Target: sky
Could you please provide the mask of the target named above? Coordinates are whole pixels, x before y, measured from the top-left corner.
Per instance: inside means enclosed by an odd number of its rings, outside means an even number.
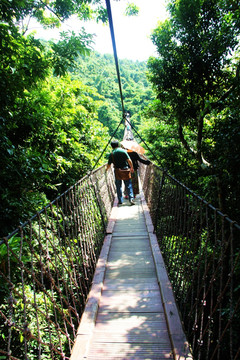
[[[157,25],[158,21],[164,21],[167,17],[167,13],[165,4],[165,0],[127,0],[115,1],[111,0],[111,6],[112,14],[115,37],[118,59],[125,59],[145,61],[152,55],[156,55],[155,48],[150,39],[151,32]],[[94,50],[103,54],[112,54],[113,52],[109,26],[92,22],[79,22],[76,18],[72,18],[64,23],[61,30],[70,30],[77,33],[78,29],[84,26],[87,32],[97,34],[94,38],[95,44],[93,46]],[[132,2],[139,7],[139,16],[124,17],[124,10],[128,2]],[[52,30],[44,31],[36,28],[38,37],[43,38],[47,40],[52,39],[57,39],[59,34],[59,30]]]

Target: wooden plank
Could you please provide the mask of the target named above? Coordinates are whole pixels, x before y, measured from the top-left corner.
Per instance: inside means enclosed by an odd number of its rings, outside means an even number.
[[[145,218],[143,214],[137,214],[137,216],[135,216],[131,217],[131,224],[138,223],[145,226],[146,228]],[[116,218],[116,222],[117,224],[121,224],[127,226],[129,226],[129,218],[125,218],[121,219],[120,218]]]
[[[123,252],[121,253],[113,251],[113,248],[112,250],[109,254],[108,258],[108,262],[107,265],[110,266],[112,265],[110,264],[114,264],[117,262],[123,263],[128,262],[133,262],[131,261],[143,263],[142,262],[148,263],[149,262],[153,262],[153,259],[151,250],[137,251],[133,251]]]
[[[121,278],[113,282],[111,278],[109,279],[105,278],[105,280],[103,286],[103,290],[123,290],[127,291],[132,289],[135,290],[158,290],[159,292],[159,286],[156,277],[152,278],[138,278],[136,282],[136,278],[130,278],[128,277],[124,279]]]
[[[115,237],[114,240],[111,245],[111,251],[127,252],[138,251],[142,251],[146,250],[147,251],[151,251],[151,248],[149,242],[147,243],[144,241],[138,241],[137,238],[133,238],[128,240],[124,240]]]
[[[124,269],[120,270],[116,269],[111,269],[113,270],[106,270],[105,277],[106,280],[112,279],[112,281],[117,281],[120,279],[134,279],[137,281],[136,282],[140,279],[145,279],[145,282],[149,282],[151,280],[149,279],[154,279],[155,277],[153,273],[153,270],[155,271],[155,269],[149,269],[143,271],[134,269]]]
[[[145,344],[162,344],[160,345],[165,346],[170,350],[171,348],[169,337],[167,329],[163,330],[153,330],[150,328],[146,330],[142,330],[137,328],[134,330],[122,331],[112,330],[104,331],[95,329],[93,336],[93,343],[133,343],[144,344],[143,347],[145,347]]]
[[[111,269],[124,267],[125,266],[150,266],[148,265],[154,266],[152,256],[150,251],[146,252],[147,251],[135,252],[123,253],[119,254],[119,252],[114,252],[112,251],[108,258],[107,268]]]
[[[192,359],[189,353],[189,347],[182,329],[181,323],[169,280],[166,271],[164,262],[156,239],[146,203],[143,203],[144,212],[139,199],[136,199],[136,206],[131,206],[125,201],[122,207],[114,207],[108,229],[111,233],[105,242],[105,248],[99,261],[92,288],[82,320],[78,330],[71,360],[87,359],[92,360],[161,360],[165,359],[184,360]]]
[[[117,312],[115,311],[124,312],[132,312],[130,311],[139,312],[163,312],[163,307],[160,296],[159,291],[150,290],[148,291],[114,291],[104,290],[102,294],[99,305],[99,313],[104,312]]]
[[[121,343],[96,343],[92,342],[90,346],[90,351],[87,359],[92,360],[160,360],[173,359],[173,355],[171,350],[168,346],[164,347],[162,343],[156,344],[150,343],[142,345],[142,343],[127,343],[129,342]]]
[[[148,245],[149,245],[149,237],[147,232],[135,233],[130,233],[132,234],[126,233],[115,233],[114,231],[113,242],[118,241],[126,241],[131,242],[135,240],[138,240],[139,243],[141,240]]]
[[[122,342],[127,339],[129,343],[130,342],[140,342],[140,338],[143,343],[149,342],[153,343],[160,342],[170,344],[169,339],[165,318],[163,313],[124,313],[119,312],[115,313],[99,313],[96,324],[94,332],[95,338],[94,342],[102,341],[109,342],[109,340],[113,341],[113,339],[118,340],[118,342]]]
[[[133,231],[132,232],[127,230],[125,231],[127,232],[120,232],[120,231],[118,232],[114,231],[115,238],[116,237],[125,237],[134,238],[143,236],[148,237],[148,233],[147,230],[139,232]]]
[[[165,322],[165,318],[163,313],[162,312],[158,313],[139,313],[133,311],[133,312],[129,313],[119,312],[109,314],[107,313],[99,313],[98,316],[98,327],[100,322],[103,324],[112,324],[119,325],[123,326],[123,324],[128,327],[128,326],[132,327],[132,323],[136,319],[142,323],[146,324],[146,326],[152,325],[157,327],[159,323]]]

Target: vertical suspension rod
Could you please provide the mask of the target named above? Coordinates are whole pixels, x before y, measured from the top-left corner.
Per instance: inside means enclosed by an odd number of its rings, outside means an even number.
[[[122,89],[120,75],[118,59],[116,45],[114,31],[112,16],[110,1],[111,0],[106,0],[107,11],[108,15],[110,30],[112,42],[114,56],[116,69],[117,73],[119,88],[121,100],[123,116],[124,119],[125,117],[125,111],[124,107]]]

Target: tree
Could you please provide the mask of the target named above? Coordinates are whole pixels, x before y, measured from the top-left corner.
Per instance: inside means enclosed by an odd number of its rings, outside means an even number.
[[[80,19],[88,20],[93,18],[104,21],[106,20],[106,11],[102,4],[101,0],[93,0],[95,1],[87,0],[71,0],[67,1],[55,0],[46,0],[42,1],[28,0],[15,0],[11,2],[5,0],[0,3],[0,17],[5,22],[12,25],[17,23],[22,26],[23,35],[27,29],[29,18],[34,18],[46,28],[59,27],[61,22],[67,19],[73,14],[77,14]]]
[[[114,131],[121,118],[120,101],[113,57],[108,55],[100,60],[99,69],[103,63],[105,68],[100,70],[95,69],[97,55],[93,57],[93,62],[87,57],[92,37],[82,29],[78,35],[71,33],[63,33],[58,43],[36,40],[33,35],[26,35],[29,18],[34,17],[45,27],[52,28],[75,13],[84,20],[95,17],[97,21],[106,20],[106,12],[103,8],[100,0],[41,1],[25,0],[15,0],[10,2],[5,0],[0,3],[0,60],[0,145],[1,151],[0,166],[1,176],[0,191],[1,199],[0,203],[1,235],[5,235],[55,197],[82,177],[90,170],[109,139],[109,131]],[[73,72],[79,66],[78,59],[80,54],[84,60],[83,71]],[[85,75],[86,69],[92,74],[89,78]],[[106,160],[101,158],[100,166]]]
[[[77,69],[72,74],[73,78],[79,79],[92,88],[96,88],[99,95],[99,97],[94,99],[102,101],[98,113],[100,121],[109,128],[110,135],[114,135],[113,134],[122,117],[122,108],[116,71],[113,55],[105,54],[104,56],[94,52],[91,53],[87,60],[85,56],[79,56],[77,61],[78,65]],[[154,98],[152,90],[146,76],[146,62],[133,61],[124,59],[125,60],[120,59],[119,62],[120,71],[125,110],[130,112],[131,116],[131,120],[134,126],[138,126],[140,122],[140,113],[149,102]],[[115,136],[121,138],[124,134],[119,130]]]
[[[1,123],[1,182],[0,186],[1,194],[1,204],[0,208],[1,218],[1,234],[4,235],[21,221],[32,215],[60,193],[64,191],[86,174],[88,170],[92,168],[95,163],[97,155],[102,151],[107,142],[108,132],[97,119],[98,103],[93,101],[94,91],[77,80],[73,81],[70,77],[58,78],[51,76],[45,81],[38,82],[37,87],[25,92],[24,97],[18,99],[16,108],[12,114],[14,120],[14,129],[6,123]],[[100,165],[106,160],[101,159]]]
[[[163,106],[168,109],[168,123],[173,124],[177,130],[176,136],[182,145],[189,159],[194,159],[200,176],[216,176],[219,187],[218,196],[222,194],[223,181],[222,176],[223,168],[213,160],[214,147],[212,133],[213,126],[217,129],[218,115],[231,105],[230,97],[239,93],[239,61],[233,61],[233,54],[237,49],[240,30],[239,24],[240,12],[236,1],[231,2],[223,0],[173,0],[169,2],[170,19],[159,25],[152,34],[152,41],[156,45],[159,56],[158,58],[150,58],[148,63],[150,80],[153,84],[158,98]],[[223,210],[223,198],[219,203]]]
[[[58,25],[77,11],[80,17],[86,19],[100,14],[102,8],[100,2],[96,1],[96,11],[90,8],[91,2],[87,1],[49,1],[15,0],[11,2],[3,0],[0,4],[0,54],[1,58],[0,69],[0,99],[1,111],[0,115],[1,179],[0,189],[1,195],[0,215],[1,213],[1,235],[5,235],[21,222],[41,208],[56,195],[56,191],[60,192],[84,175],[93,164],[95,158],[107,133],[97,121],[97,108],[88,94],[93,91],[78,82],[67,81],[59,76],[65,76],[68,70],[74,67],[75,60],[78,54],[86,54],[92,37],[82,30],[79,35],[64,33],[58,43],[39,41],[31,35],[25,36],[28,23],[27,19],[33,17],[46,27],[53,27]],[[48,85],[55,84],[55,88]]]

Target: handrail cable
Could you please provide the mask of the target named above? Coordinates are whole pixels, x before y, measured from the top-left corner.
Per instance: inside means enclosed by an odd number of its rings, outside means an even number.
[[[113,50],[116,68],[118,80],[120,94],[122,107],[123,115],[123,119],[127,121],[132,128],[133,129],[152,155],[153,155],[154,159],[161,165],[161,162],[154,153],[149,147],[129,121],[127,118],[124,107],[122,89],[120,75],[118,58],[117,53],[115,37],[113,23],[113,22],[110,1],[111,0],[105,0],[107,8],[109,23],[110,30],[112,41]]]
[[[113,23],[112,16],[110,1],[111,0],[106,0],[107,11],[108,15],[110,31],[112,40],[113,51],[114,55],[116,69],[117,73],[119,88],[121,100],[123,116],[123,120],[125,117],[125,112],[123,100],[123,96],[121,83],[119,67],[117,52],[115,39]]]
[[[90,175],[96,167],[101,158],[106,150],[117,131],[125,118],[125,110],[123,100],[122,86],[121,83],[119,67],[118,60],[116,45],[114,31],[110,1],[106,0],[106,3],[108,15],[110,30],[112,42],[114,56],[116,69],[117,73],[118,82],[120,94],[122,109],[122,118],[119,123],[116,129],[105,147],[97,160],[92,168],[89,172],[88,175]]]
[[[122,118],[112,136],[107,144],[99,157],[93,167],[89,173],[90,174],[96,167],[99,161],[103,155],[111,141],[114,136],[119,128],[123,120],[127,121],[128,123],[138,136],[144,144],[150,153],[154,156],[152,158],[156,160],[158,164],[162,166],[162,162],[161,161],[156,155],[149,147],[145,141],[138,132],[135,127],[131,124],[127,118],[125,111],[123,99],[122,87],[121,82],[119,66],[115,37],[114,30],[112,15],[111,9],[110,0],[105,0],[106,2],[110,30],[112,42],[114,56],[117,75],[119,88],[120,95],[122,108],[123,118]]]
[[[126,116],[126,119],[125,119],[131,127],[135,132],[140,139],[144,144],[149,151],[153,156],[153,157],[157,162],[158,164],[162,165],[161,162],[157,156],[149,147],[145,141],[142,137],[138,132],[137,130],[130,122],[127,118]]]
[[[113,50],[114,56],[117,75],[119,88],[120,95],[122,108],[122,112],[123,116],[110,139],[93,166],[87,175],[88,175],[89,177],[96,167],[103,155],[110,143],[113,138],[118,130],[120,126],[123,122],[123,120],[127,121],[131,127],[144,144],[149,151],[153,156],[153,157],[157,162],[157,163],[161,165],[161,162],[153,151],[152,151],[144,140],[133,125],[129,122],[126,115],[124,106],[122,88],[120,74],[116,45],[113,22],[111,9],[110,0],[106,0],[107,11],[108,15],[110,31],[111,35]]]
[[[91,174],[96,167],[101,158],[109,145],[111,141],[115,135],[119,128],[122,123],[122,121],[121,119],[118,125],[113,134],[109,140],[107,144],[100,155],[92,168],[89,172],[89,176]]]
[[[115,62],[117,73],[120,93],[122,106],[123,116],[123,117],[119,122],[113,134],[104,148],[94,165],[91,169],[86,175],[86,177],[90,177],[100,160],[110,143],[113,138],[118,130],[120,126],[123,122],[123,120],[127,120],[127,121],[132,128],[136,133],[141,140],[152,154],[157,161],[158,161],[157,157],[156,156],[151,150],[143,139],[132,124],[128,121],[124,108],[122,91],[118,61],[114,32],[113,25],[112,17],[111,13],[111,9],[109,0],[106,0],[106,1],[108,12],[110,26],[110,30],[112,38],[112,43],[114,52]],[[50,202],[42,209],[25,222],[20,225],[24,227],[28,222],[33,220],[46,209],[55,203],[59,198],[65,194],[66,194],[75,186],[73,185],[61,194],[54,200]],[[8,240],[17,233],[18,229],[18,228],[12,232],[5,237],[3,237],[7,240]],[[3,240],[0,240],[0,246],[3,242]]]

